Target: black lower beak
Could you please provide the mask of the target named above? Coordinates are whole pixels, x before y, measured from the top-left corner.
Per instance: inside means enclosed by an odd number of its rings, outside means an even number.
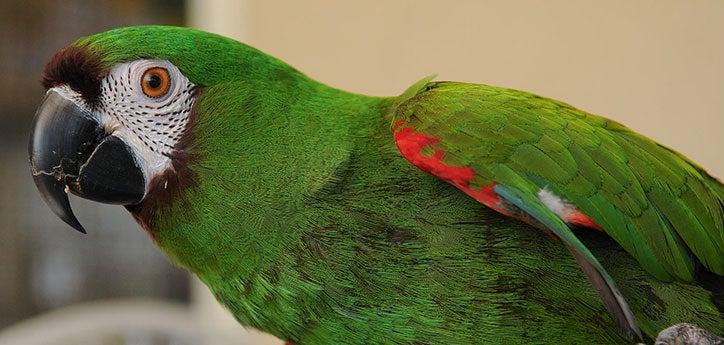
[[[142,200],[145,190],[145,178],[129,146],[118,137],[108,135],[93,116],[74,102],[52,89],[47,94],[36,113],[29,149],[31,169],[35,183],[43,198],[55,214],[78,231],[85,233],[84,229],[73,213],[67,195],[69,191],[84,198],[100,202],[125,205],[136,204]]]

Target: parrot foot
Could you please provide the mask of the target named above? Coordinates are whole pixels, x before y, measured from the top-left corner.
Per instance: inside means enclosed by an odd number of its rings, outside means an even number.
[[[655,342],[655,345],[724,345],[724,338],[716,335],[695,325],[686,323],[681,323],[668,327],[660,332]]]

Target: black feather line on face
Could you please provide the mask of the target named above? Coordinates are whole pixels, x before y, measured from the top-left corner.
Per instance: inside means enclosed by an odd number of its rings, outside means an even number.
[[[147,194],[141,203],[134,205],[125,205],[126,209],[131,212],[137,222],[155,239],[155,213],[162,208],[170,207],[175,201],[187,205],[182,208],[190,209],[189,200],[183,198],[183,191],[198,186],[199,180],[197,173],[189,167],[201,158],[189,149],[196,138],[194,126],[198,118],[197,107],[198,102],[194,104],[190,111],[189,117],[181,136],[171,152],[167,157],[171,159],[172,166],[160,175],[152,177]],[[194,88],[189,92],[193,92],[192,99],[198,100],[202,95],[202,88]]]
[[[70,88],[79,93],[89,106],[93,108],[99,104],[101,92],[101,80],[106,72],[102,66],[100,55],[83,46],[71,46],[62,49],[55,54],[45,67],[42,76],[42,84],[46,89],[63,84],[68,85]]]

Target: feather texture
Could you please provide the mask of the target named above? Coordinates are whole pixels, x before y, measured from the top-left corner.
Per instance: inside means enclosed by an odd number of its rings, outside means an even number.
[[[268,332],[296,344],[529,344],[574,343],[618,344],[626,342],[574,260],[562,245],[541,239],[540,233],[526,224],[500,216],[445,182],[422,172],[401,157],[389,128],[394,116],[441,139],[422,154],[460,167],[475,166],[468,192],[501,210],[511,209],[480,176],[497,176],[507,168],[510,185],[534,195],[544,186],[590,216],[639,260],[646,268],[665,278],[687,271],[692,256],[676,256],[689,241],[718,235],[708,230],[662,242],[655,236],[679,234],[678,226],[689,218],[662,220],[660,213],[671,212],[672,205],[653,206],[656,200],[674,192],[705,230],[720,225],[721,217],[721,187],[705,179],[701,169],[671,167],[687,160],[672,154],[656,161],[645,152],[628,152],[648,143],[621,127],[553,101],[502,89],[462,84],[420,82],[400,97],[379,98],[349,93],[316,82],[281,61],[233,40],[191,29],[149,26],[117,29],[82,39],[73,44],[98,55],[106,72],[116,64],[143,58],[169,60],[199,89],[189,125],[174,167],[159,178],[169,181],[164,197],[152,198],[130,209],[168,257],[197,275],[241,324]],[[651,275],[614,242],[593,232],[581,240],[616,282],[638,320],[644,336],[654,337],[661,329],[678,322],[691,322],[720,333],[724,323],[706,287],[676,281],[664,282]],[[713,245],[705,243],[691,250],[712,268],[718,262],[708,254]],[[470,176],[469,169],[445,171],[461,181]],[[634,163],[648,169],[641,179],[631,167]],[[645,221],[668,226],[637,229]],[[644,161],[619,165],[637,155]],[[658,257],[659,246],[671,253]],[[682,169],[693,176],[679,176]]]
[[[640,262],[651,273],[663,280],[677,279],[694,281],[697,261],[716,274],[724,274],[724,252],[721,184],[700,168],[682,156],[610,120],[583,112],[563,103],[519,91],[481,85],[441,82],[428,84],[424,90],[401,104],[392,117],[399,127],[409,127],[437,139],[434,149],[445,152],[445,163],[452,166],[468,167],[476,173],[470,182],[479,185],[494,183],[509,184],[534,195],[547,188],[590,217]],[[502,171],[516,171],[516,177],[512,178]]]

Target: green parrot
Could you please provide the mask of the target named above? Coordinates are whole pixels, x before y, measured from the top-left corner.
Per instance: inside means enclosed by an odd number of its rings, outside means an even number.
[[[613,121],[577,109],[567,104],[525,92],[492,86],[422,79],[398,97],[373,97],[341,91],[313,80],[285,63],[234,40],[188,28],[143,26],[117,29],[83,38],[56,53],[44,69],[43,82],[48,91],[36,114],[29,150],[31,170],[37,187],[51,210],[75,229],[85,232],[70,208],[67,192],[99,202],[123,205],[169,258],[197,275],[242,325],[262,330],[294,344],[627,344],[654,339],[659,331],[677,323],[690,323],[719,335],[724,333],[722,278],[724,274],[724,186],[685,157]]]

